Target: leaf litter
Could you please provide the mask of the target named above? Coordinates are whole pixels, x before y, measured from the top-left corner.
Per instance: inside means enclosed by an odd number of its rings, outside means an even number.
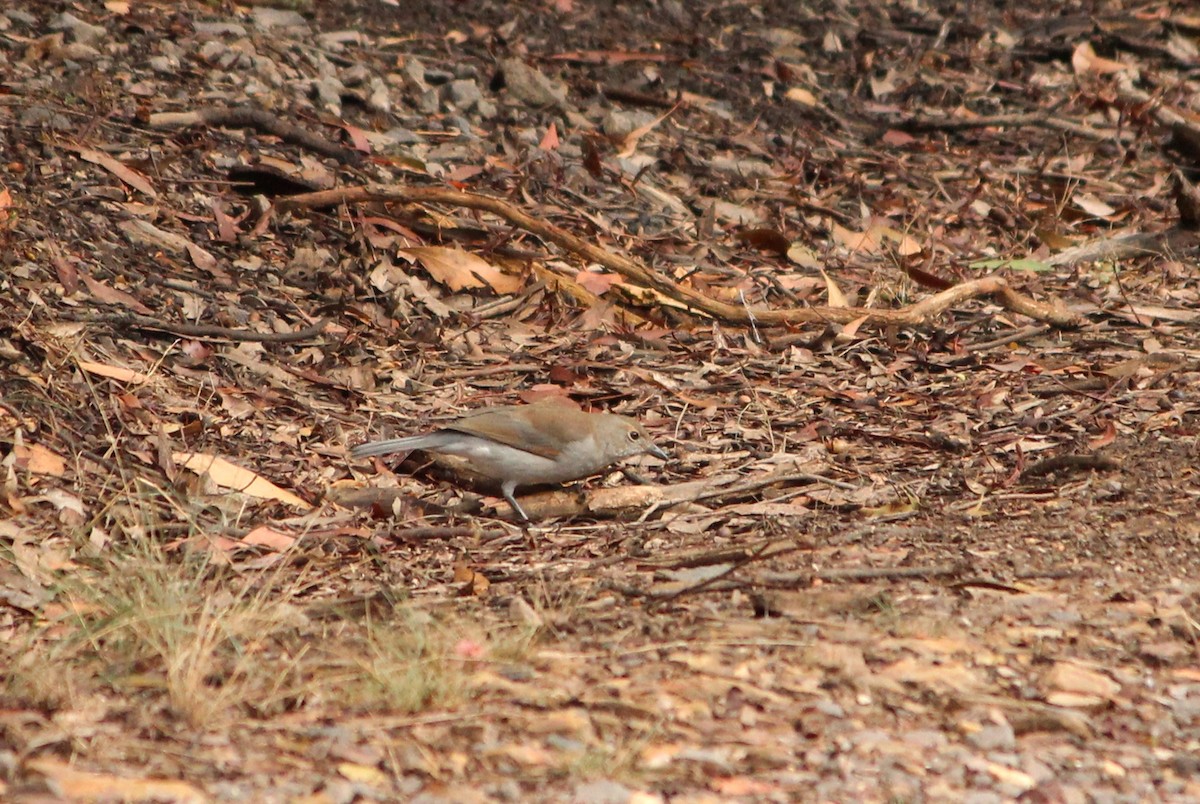
[[[0,16],[9,43],[0,203],[0,460],[5,468],[0,576],[5,766],[0,797],[153,800],[296,799],[745,800],[1200,799],[1196,751],[1200,530],[1196,524],[1200,290],[1190,174],[1198,157],[1191,80],[1200,28],[1184,3],[1080,17],[1057,5],[955,18],[926,5],[847,6],[834,17],[795,2],[511,5],[349,4],[298,11],[111,3],[74,15],[38,3]],[[493,493],[415,455],[401,466],[350,464],[347,447],[381,432],[414,433],[467,411],[552,393],[641,418],[674,457],[529,498],[547,518],[527,530],[496,518]]]

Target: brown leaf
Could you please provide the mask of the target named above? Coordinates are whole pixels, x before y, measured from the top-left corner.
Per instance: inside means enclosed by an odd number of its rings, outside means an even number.
[[[1090,73],[1098,75],[1105,75],[1133,69],[1129,66],[1119,62],[1097,56],[1091,44],[1085,41],[1079,44],[1075,49],[1072,55],[1072,65],[1076,74]]]
[[[420,262],[435,279],[455,291],[486,286],[501,294],[513,293],[523,285],[521,279],[503,273],[497,268],[478,256],[460,249],[437,246],[427,246],[399,250],[398,254]]]
[[[279,551],[288,550],[296,541],[296,537],[267,526],[260,526],[247,533],[241,540],[243,545],[254,545],[267,547]]]
[[[73,801],[169,801],[184,804],[191,802],[198,804],[209,800],[203,792],[184,781],[163,779],[130,778],[108,774],[81,771],[64,762],[48,757],[39,757],[25,761],[25,769],[42,775],[53,781],[57,794]]]
[[[216,485],[258,498],[274,500],[306,510],[312,508],[307,502],[294,494],[279,487],[257,474],[214,455],[188,452],[173,453],[172,458],[177,464],[198,474],[207,474]]]
[[[827,304],[829,307],[840,308],[850,307],[850,305],[845,295],[823,268],[820,272],[825,281],[827,293]]]
[[[552,122],[539,143],[538,148],[545,151],[553,151],[557,149],[561,143],[558,136],[556,125]]]
[[[788,100],[810,107],[816,107],[820,105],[816,96],[810,91],[801,87],[791,87],[785,92],[784,97]]]
[[[84,160],[100,166],[107,170],[126,184],[152,199],[157,198],[157,193],[146,177],[112,157],[102,152],[85,147],[68,145],[67,147],[75,151]]]
[[[123,291],[111,287],[99,281],[94,279],[85,272],[79,274],[91,294],[101,301],[126,307],[142,315],[153,315],[152,311],[133,296]]]
[[[51,262],[55,269],[56,275],[59,281],[63,286],[65,295],[70,296],[76,293],[79,288],[79,274],[75,267],[58,253],[53,253],[51,257]]]
[[[138,383],[147,383],[152,379],[151,375],[146,374],[122,367],[114,366],[91,361],[80,360],[77,364],[80,369],[89,373],[123,382]]]
[[[1106,675],[1071,662],[1060,661],[1056,663],[1046,675],[1045,680],[1048,685],[1059,690],[1111,697],[1120,691],[1121,685]]]
[[[574,279],[583,287],[598,296],[602,295],[614,285],[620,282],[620,276],[612,273],[605,273],[589,270],[581,270]]]
[[[901,147],[909,145],[917,140],[914,136],[906,132],[894,129],[889,129],[881,138],[883,143],[895,147]]]
[[[66,464],[63,458],[47,448],[39,444],[28,444],[14,447],[14,456],[18,466],[36,474],[60,477],[65,473]]]

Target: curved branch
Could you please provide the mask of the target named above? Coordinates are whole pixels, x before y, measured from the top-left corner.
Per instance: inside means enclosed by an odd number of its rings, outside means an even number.
[[[1002,277],[994,274],[956,285],[905,308],[891,309],[825,306],[783,309],[756,309],[716,300],[650,270],[641,263],[577,236],[551,223],[535,218],[500,198],[446,188],[385,184],[370,184],[365,186],[309,193],[275,200],[276,207],[285,211],[306,208],[321,208],[343,204],[375,202],[427,203],[452,205],[491,213],[558,246],[676,300],[693,312],[713,317],[727,323],[746,325],[780,325],[814,323],[846,324],[857,321],[878,326],[920,326],[960,301],[981,296],[992,296],[1007,309],[1059,327],[1074,327],[1079,319],[1060,302],[1049,303],[1037,301],[1012,289]]]

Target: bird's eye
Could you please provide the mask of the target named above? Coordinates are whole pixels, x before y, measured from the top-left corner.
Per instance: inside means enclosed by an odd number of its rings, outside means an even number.
[[[630,431],[628,435],[629,440],[637,442],[636,441],[640,440],[641,436],[638,431]]]

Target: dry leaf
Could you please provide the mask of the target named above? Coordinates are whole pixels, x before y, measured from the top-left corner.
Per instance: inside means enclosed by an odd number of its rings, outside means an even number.
[[[618,155],[623,158],[627,158],[631,156],[636,152],[637,146],[641,138],[658,126],[674,112],[677,106],[672,108],[659,117],[650,122],[631,131],[625,138],[621,150]]]
[[[555,150],[559,147],[560,143],[555,123],[551,123],[545,134],[539,143],[538,148],[545,151],[551,151]]]
[[[1072,65],[1076,74],[1091,73],[1098,75],[1105,75],[1133,69],[1129,66],[1119,62],[1097,56],[1091,44],[1085,41],[1076,47],[1072,55]]]
[[[216,485],[261,499],[271,499],[306,510],[312,507],[298,496],[279,487],[257,474],[214,455],[184,452],[172,453],[172,458],[177,464],[198,474],[207,474]]]
[[[817,107],[819,103],[815,95],[808,90],[800,87],[792,87],[786,91],[784,97],[788,100],[810,107]]]
[[[66,464],[63,458],[47,448],[38,443],[14,447],[14,453],[18,466],[36,474],[60,477],[65,473]]]
[[[138,383],[147,383],[152,379],[151,375],[146,374],[129,369],[90,361],[80,360],[77,364],[80,369],[89,373],[123,382]]]
[[[1121,685],[1108,676],[1070,662],[1057,662],[1045,675],[1045,684],[1057,691],[1095,697],[1102,699],[1113,699],[1120,691]]]
[[[101,282],[94,279],[85,272],[80,272],[79,275],[91,294],[101,301],[110,304],[121,305],[143,315],[150,315],[154,312],[131,295],[123,291],[112,288]]]
[[[1074,204],[1089,214],[1099,218],[1106,218],[1115,214],[1116,210],[1112,207],[1090,194],[1078,194],[1072,199]]]
[[[827,306],[837,308],[845,308],[850,306],[847,298],[837,285],[831,278],[824,269],[820,269],[820,272],[825,281],[827,294]]]
[[[787,252],[787,258],[792,262],[802,267],[816,269],[821,267],[821,262],[814,251],[809,247],[799,242],[796,242],[791,244]]]
[[[251,545],[264,546],[279,551],[288,550],[296,541],[296,537],[266,526],[259,526],[248,533],[241,539],[242,545]]]
[[[516,292],[523,284],[522,279],[505,274],[491,264],[476,255],[461,249],[435,246],[401,249],[396,253],[420,262],[431,276],[454,291],[485,286],[491,287],[496,293],[504,294]]]
[[[579,285],[598,296],[602,295],[614,285],[620,281],[620,276],[613,273],[605,273],[589,270],[581,270],[576,275],[575,279]]]
[[[42,775],[53,781],[54,789],[69,801],[168,801],[180,804],[205,802],[209,799],[203,792],[184,781],[159,779],[126,778],[108,774],[87,772],[75,769],[68,764],[48,757],[38,757],[24,762],[25,769]]]
[[[104,168],[126,184],[152,199],[157,198],[157,193],[146,177],[112,157],[102,152],[87,148],[76,146],[66,146],[77,152],[81,158]]]
[[[375,767],[351,762],[343,762],[337,765],[338,772],[347,779],[354,782],[371,786],[376,788],[385,789],[390,786],[389,776]]]

